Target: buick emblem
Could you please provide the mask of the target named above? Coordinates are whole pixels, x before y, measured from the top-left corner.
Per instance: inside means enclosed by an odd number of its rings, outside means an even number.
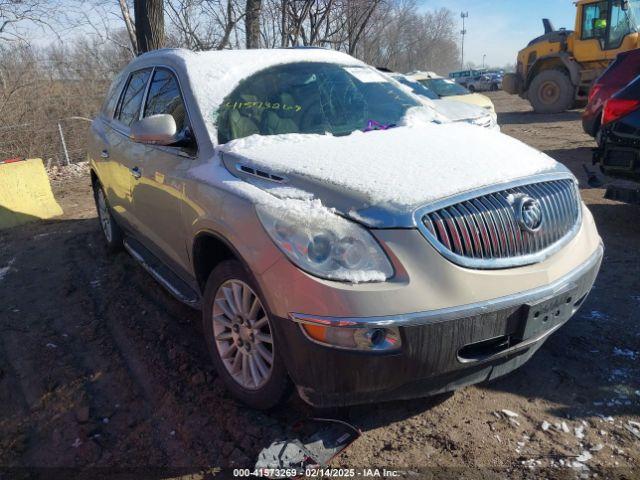
[[[540,202],[536,199],[527,196],[523,196],[518,199],[514,207],[518,222],[521,228],[532,233],[540,229],[543,221],[543,214]]]

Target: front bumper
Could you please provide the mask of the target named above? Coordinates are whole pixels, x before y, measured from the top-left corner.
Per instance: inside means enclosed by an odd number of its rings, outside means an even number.
[[[282,319],[278,323],[282,342],[289,348],[281,350],[291,375],[302,398],[312,405],[326,407],[420,397],[449,391],[468,385],[496,378],[517,368],[527,361],[552,333],[562,326],[580,307],[593,285],[602,260],[603,249],[600,245],[595,253],[585,262],[569,274],[546,286],[480,303],[411,314],[379,317],[346,318],[322,317],[293,314],[292,320]],[[299,322],[333,323],[346,321],[356,326],[399,326],[402,337],[402,349],[398,352],[379,354],[339,350],[311,342],[302,332]]]

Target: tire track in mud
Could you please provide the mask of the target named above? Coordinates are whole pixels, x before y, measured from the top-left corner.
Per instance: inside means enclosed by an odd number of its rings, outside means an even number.
[[[129,402],[128,409],[133,408],[140,398],[142,415],[133,421],[150,422],[152,450],[160,453],[159,465],[173,464],[165,436],[161,432],[161,424],[155,415],[157,404],[155,397],[157,393],[146,377],[147,372],[138,358],[136,350],[131,344],[118,321],[118,315],[111,315],[110,310],[118,301],[118,297],[127,290],[127,270],[125,265],[110,269],[106,278],[107,284],[103,286],[99,278],[95,279],[95,273],[102,271],[105,253],[97,251],[94,244],[99,240],[97,230],[79,239],[75,239],[68,247],[68,260],[70,273],[79,279],[80,289],[84,288],[84,313],[95,325],[94,335],[102,340],[101,344],[108,342],[131,383],[128,387],[134,391],[133,405]],[[93,356],[93,351],[87,350],[84,355]],[[113,364],[113,357],[109,362]]]
[[[85,259],[81,249],[71,247],[71,268],[85,286],[96,282],[94,268],[98,264],[98,272],[107,265],[107,284],[88,290],[87,295],[91,303],[94,318],[105,326],[144,402],[145,418],[151,422],[154,444],[163,451],[163,466],[209,466],[218,454],[215,447],[222,444],[227,430],[213,421],[222,407],[210,413],[206,408],[209,402],[221,403],[222,399],[205,384],[199,384],[196,395],[186,387],[187,395],[183,394],[186,373],[192,365],[199,365],[203,358],[193,346],[201,341],[183,316],[197,318],[197,314],[175,301],[136,264],[125,253],[103,260],[104,253],[94,246],[100,239],[95,237],[88,244],[91,261]],[[179,367],[168,355],[164,344],[174,353],[174,359],[183,362]],[[208,425],[208,432],[199,431]]]
[[[25,257],[19,268],[24,272],[33,271],[38,280],[38,289],[22,288],[20,311],[26,312],[21,320],[29,330],[29,334],[19,339],[12,338],[13,354],[9,356],[18,359],[22,366],[20,376],[44,385],[36,391],[47,401],[37,405],[31,400],[31,422],[39,425],[31,435],[31,444],[49,443],[53,448],[30,448],[23,456],[26,464],[77,466],[98,462],[102,452],[115,446],[101,419],[110,417],[118,400],[113,394],[131,386],[125,381],[103,373],[114,368],[113,350],[104,349],[104,342],[95,341],[100,338],[108,338],[99,328],[82,298],[83,288],[74,274],[75,265],[69,261],[69,251],[76,247],[74,239],[84,240],[90,235],[85,226],[64,231],[55,224],[47,237],[47,250],[37,250]],[[40,350],[42,365],[34,365],[31,359]]]

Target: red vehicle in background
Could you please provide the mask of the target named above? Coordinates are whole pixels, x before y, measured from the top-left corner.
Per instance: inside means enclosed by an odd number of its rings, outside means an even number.
[[[606,101],[619,91],[625,87],[636,77],[640,74],[640,49],[636,49],[619,54],[616,59],[602,75],[597,79],[592,88],[589,95],[589,100],[582,117],[583,128],[586,133],[593,137],[597,138],[601,126],[603,109]]]

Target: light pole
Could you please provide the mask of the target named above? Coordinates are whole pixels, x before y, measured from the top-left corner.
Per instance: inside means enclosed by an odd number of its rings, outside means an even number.
[[[462,28],[461,32],[462,36],[461,59],[461,69],[464,69],[464,42],[465,36],[467,32],[465,26],[465,20],[469,17],[469,13],[467,12],[461,12],[462,24]]]
[[[483,71],[485,67],[485,60],[487,55],[485,54],[483,54],[482,67]]]

